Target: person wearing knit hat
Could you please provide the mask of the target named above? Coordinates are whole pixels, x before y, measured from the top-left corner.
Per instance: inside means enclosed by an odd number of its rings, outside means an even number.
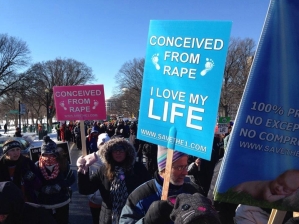
[[[158,168],[153,179],[135,189],[129,196],[121,214],[120,223],[142,223],[146,224],[165,223],[171,223],[170,217],[171,209],[163,209],[162,213],[160,212],[161,208],[160,206],[150,206],[161,200],[163,184],[166,174],[165,169],[166,165],[167,151],[168,149],[162,146],[158,146],[158,150],[157,157]],[[203,191],[196,185],[191,182],[189,183],[185,182],[185,178],[188,173],[188,155],[174,150],[171,169],[170,173],[168,195],[169,196],[177,195],[183,193],[191,194],[198,193],[203,193]]]
[[[12,180],[15,185],[20,189],[22,188],[23,196],[27,202],[37,203],[38,201],[35,191],[39,189],[41,185],[41,181],[40,179],[38,170],[33,161],[26,157],[21,154],[21,143],[13,138],[9,138],[3,145],[3,151],[4,155],[0,159],[0,181],[10,181]]]
[[[96,152],[98,150],[97,146],[98,136],[99,135],[98,126],[97,129],[94,125],[94,128],[93,126],[90,133],[86,138],[86,144],[87,154]]]
[[[6,154],[10,149],[19,148],[21,151],[21,143],[19,141],[11,139],[11,140],[6,141],[3,145],[3,154]]]
[[[55,155],[57,151],[56,152],[57,148],[57,145],[52,139],[51,140],[49,136],[44,136],[43,139],[43,143],[41,147],[41,155],[47,154],[50,155],[50,154]]]
[[[158,166],[158,170],[161,171],[165,169],[166,165],[167,152],[167,148],[159,145],[158,147],[157,160]],[[188,156],[188,155],[178,151],[174,151],[173,153],[173,157],[172,161],[173,163],[179,159],[184,156]]]
[[[69,207],[70,199],[69,188],[75,181],[75,176],[68,163],[67,158],[60,153],[55,142],[51,140],[49,136],[44,136],[43,141],[44,141],[41,147],[41,155],[38,162],[36,164],[39,169],[40,174],[42,182],[42,186],[39,191],[38,197],[39,203],[49,211],[57,222],[58,223],[68,223],[69,215]]]
[[[171,172],[170,183],[174,185],[182,185],[184,182],[185,177],[188,173],[188,155],[178,151],[173,151],[173,155],[172,164],[173,162],[172,170],[178,170],[182,172],[174,173],[176,172]],[[158,166],[158,170],[161,176],[164,178],[164,173],[166,165],[167,152],[167,148],[159,145],[158,148],[157,160]]]
[[[98,190],[99,190],[102,197],[102,204],[99,221],[96,223],[107,224],[118,224],[121,211],[126,202],[126,200],[129,194],[140,185],[149,180],[149,176],[145,167],[142,163],[136,162],[136,151],[132,144],[123,138],[115,137],[107,141],[108,137],[102,134],[98,140],[100,158],[103,164],[96,172],[94,175],[90,176],[88,172],[84,173],[84,165],[82,163],[82,158],[77,159],[78,173],[78,185],[79,193],[86,195],[91,194]],[[92,165],[89,161],[89,166]]]
[[[97,145],[100,150],[99,146],[100,147],[101,146],[106,142],[110,140],[110,138],[108,134],[107,133],[103,133],[99,135],[98,138]]]

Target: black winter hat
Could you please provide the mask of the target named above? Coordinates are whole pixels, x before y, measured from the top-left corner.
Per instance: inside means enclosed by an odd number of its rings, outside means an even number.
[[[174,198],[170,197],[167,199],[175,205],[172,212],[170,215],[171,220],[176,224],[196,224],[200,223],[209,224],[219,224],[221,223],[219,219],[217,211],[212,206],[211,200],[198,193],[193,194],[187,194],[183,193]]]
[[[11,139],[8,139],[3,145],[3,154],[6,154],[9,150],[13,148],[17,148],[17,147],[21,149],[22,147],[21,148],[21,143],[19,141]]]
[[[44,141],[41,147],[41,155],[46,154],[55,154],[56,152],[57,147],[56,143],[52,140],[51,140],[49,136],[45,136],[44,135],[43,140]]]

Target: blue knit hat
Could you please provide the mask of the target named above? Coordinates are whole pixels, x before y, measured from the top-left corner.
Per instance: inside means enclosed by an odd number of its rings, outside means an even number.
[[[45,136],[44,135],[43,140],[44,141],[41,147],[41,155],[46,154],[55,154],[56,152],[57,146],[55,142],[51,139],[50,138],[49,136]]]

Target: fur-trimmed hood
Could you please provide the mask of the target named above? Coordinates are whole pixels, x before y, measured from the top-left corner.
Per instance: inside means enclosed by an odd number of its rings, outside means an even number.
[[[110,164],[114,163],[114,161],[112,155],[112,151],[115,149],[120,148],[120,147],[124,149],[126,153],[125,164],[125,166],[130,165],[134,165],[134,164],[136,160],[136,151],[133,145],[123,138],[113,138],[102,145],[100,151],[100,155],[101,159],[104,164]]]

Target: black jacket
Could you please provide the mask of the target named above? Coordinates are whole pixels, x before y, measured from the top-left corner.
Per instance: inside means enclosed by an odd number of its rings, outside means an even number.
[[[95,191],[99,189],[102,197],[102,204],[100,216],[100,224],[111,224],[111,216],[112,202],[110,199],[110,191],[111,183],[105,175],[105,165],[103,165],[96,174],[89,178],[89,174],[78,173],[78,185],[79,193],[86,195],[94,193]],[[143,164],[136,162],[132,171],[125,173],[125,181],[128,193],[129,194],[140,185],[149,180],[149,178],[146,169]]]
[[[37,168],[34,163],[28,158],[22,155],[21,154],[18,160],[14,162],[10,162],[10,161],[5,159],[4,155],[0,160],[0,181],[11,181],[11,178],[9,173],[9,169],[8,167],[12,165],[15,165],[15,169],[13,177],[13,183],[20,189],[24,188],[24,192],[26,199],[28,202],[37,203],[38,201],[35,191],[39,190],[41,186],[41,177]],[[36,177],[30,181],[23,178],[28,171],[30,171],[34,173]]]
[[[215,167],[214,172],[211,183],[210,188],[208,193],[208,197],[212,202],[219,215],[220,220],[222,223],[229,224],[234,224],[234,222],[233,218],[235,215],[235,211],[238,205],[236,204],[229,203],[223,202],[214,201],[214,196],[213,194],[215,187],[217,179],[220,169],[222,161],[223,161],[222,158],[216,163]]]
[[[57,208],[62,207],[61,203],[68,203],[70,200],[71,195],[69,191],[69,187],[76,181],[76,177],[73,171],[70,167],[71,166],[67,165],[67,169],[64,172],[60,171],[55,179],[46,180],[43,176],[40,170],[39,168],[39,170],[42,182],[42,186],[49,186],[57,184],[61,187],[61,189],[58,193],[52,194],[47,194],[41,191],[39,193],[38,197],[39,203],[46,207],[48,209]],[[39,162],[36,162],[37,167],[39,166]]]
[[[34,207],[24,202],[21,190],[17,186],[11,182],[0,182],[0,214],[8,214],[8,216],[4,222],[4,224],[56,224],[56,221],[54,219],[45,209],[41,208]]]

